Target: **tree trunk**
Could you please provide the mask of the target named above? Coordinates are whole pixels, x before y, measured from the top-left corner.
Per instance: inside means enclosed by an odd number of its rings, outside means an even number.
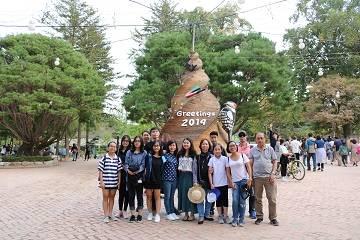
[[[346,139],[349,138],[352,134],[352,128],[351,123],[350,123],[343,125],[343,134]]]
[[[24,143],[19,147],[18,154],[19,155],[32,156],[39,155],[39,149],[38,151],[35,147],[35,143],[26,143],[22,142]]]
[[[64,146],[65,150],[66,148],[66,156],[68,156],[69,152],[69,147],[68,149],[69,144],[69,140],[67,134],[67,130],[65,133],[64,139],[65,137]]]
[[[61,140],[57,139],[56,144],[56,153],[54,154],[59,155],[59,151],[60,141]]]
[[[81,123],[79,118],[78,125],[78,131],[77,142],[78,152],[80,152],[81,140]]]
[[[90,142],[89,141],[89,134],[90,130],[89,123],[86,123],[86,143]]]

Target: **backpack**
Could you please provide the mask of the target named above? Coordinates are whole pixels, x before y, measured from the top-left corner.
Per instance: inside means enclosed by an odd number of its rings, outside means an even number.
[[[341,145],[339,149],[339,154],[342,156],[348,155],[348,150],[347,146],[343,145]]]
[[[308,153],[315,153],[315,142],[311,140],[312,145],[311,143],[311,145],[308,144]]]

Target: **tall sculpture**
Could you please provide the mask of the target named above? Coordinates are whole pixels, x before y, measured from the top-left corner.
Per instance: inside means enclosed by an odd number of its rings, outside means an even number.
[[[162,129],[162,133],[167,133],[180,144],[185,137],[190,137],[194,143],[195,149],[199,150],[199,143],[202,138],[209,138],[210,131],[216,131],[219,133],[218,142],[225,146],[228,139],[228,135],[222,127],[222,125],[218,119],[220,109],[220,105],[218,101],[208,88],[209,78],[202,68],[203,64],[197,52],[191,52],[186,67],[186,71],[180,80],[180,85],[175,94],[171,100],[171,114],[168,120]]]

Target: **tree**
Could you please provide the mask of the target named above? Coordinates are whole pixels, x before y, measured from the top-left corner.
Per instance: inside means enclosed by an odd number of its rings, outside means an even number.
[[[70,42],[74,49],[84,54],[100,75],[107,84],[108,91],[115,86],[111,84],[113,79],[117,76],[112,67],[113,60],[110,55],[110,44],[106,39],[106,28],[101,22],[100,17],[95,9],[88,5],[82,0],[57,0],[51,9],[46,9],[41,16],[41,22],[51,26],[57,35]],[[95,125],[94,122],[98,116],[103,111],[94,111],[94,108],[90,105],[85,105],[80,108],[78,122],[79,122],[78,131],[78,145],[80,145],[81,131],[81,124],[86,123],[87,137],[88,135],[89,127]],[[108,94],[106,98],[110,98],[113,96]]]
[[[310,89],[310,99],[305,103],[306,109],[306,117],[323,128],[331,130],[335,133],[339,135],[339,128],[342,128],[344,136],[347,137],[351,134],[350,124],[359,124],[360,120],[360,86],[357,79],[345,78],[338,75],[330,75],[319,80],[318,82],[314,83]]]
[[[27,155],[36,155],[42,149],[62,138],[65,131],[84,106],[91,106],[93,110],[101,109],[106,93],[105,83],[93,68],[84,55],[73,50],[72,46],[65,41],[36,34],[29,35],[25,34],[16,36],[9,36],[0,40],[1,55],[0,68],[0,116],[0,125],[11,131],[16,138],[21,139],[23,143],[18,152]],[[60,58],[58,65],[54,62],[56,58]]]
[[[291,66],[294,70],[293,86],[299,100],[307,99],[307,95],[306,86],[321,78],[322,73],[325,75],[338,74],[345,77],[356,78],[360,77],[359,65],[360,59],[360,41],[360,27],[359,0],[329,0],[325,1],[321,0],[299,0],[297,6],[297,10],[292,19],[295,23],[301,20],[305,20],[307,22],[306,26],[292,29],[290,29],[284,38],[290,45],[290,49],[286,52],[291,58]],[[303,46],[299,45],[299,41],[303,41]]]

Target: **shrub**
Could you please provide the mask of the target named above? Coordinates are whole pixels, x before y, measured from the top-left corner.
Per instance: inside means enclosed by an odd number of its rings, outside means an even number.
[[[3,158],[2,156],[2,161],[5,162],[22,162],[26,161],[31,162],[43,162],[52,160],[51,156],[4,156]]]

